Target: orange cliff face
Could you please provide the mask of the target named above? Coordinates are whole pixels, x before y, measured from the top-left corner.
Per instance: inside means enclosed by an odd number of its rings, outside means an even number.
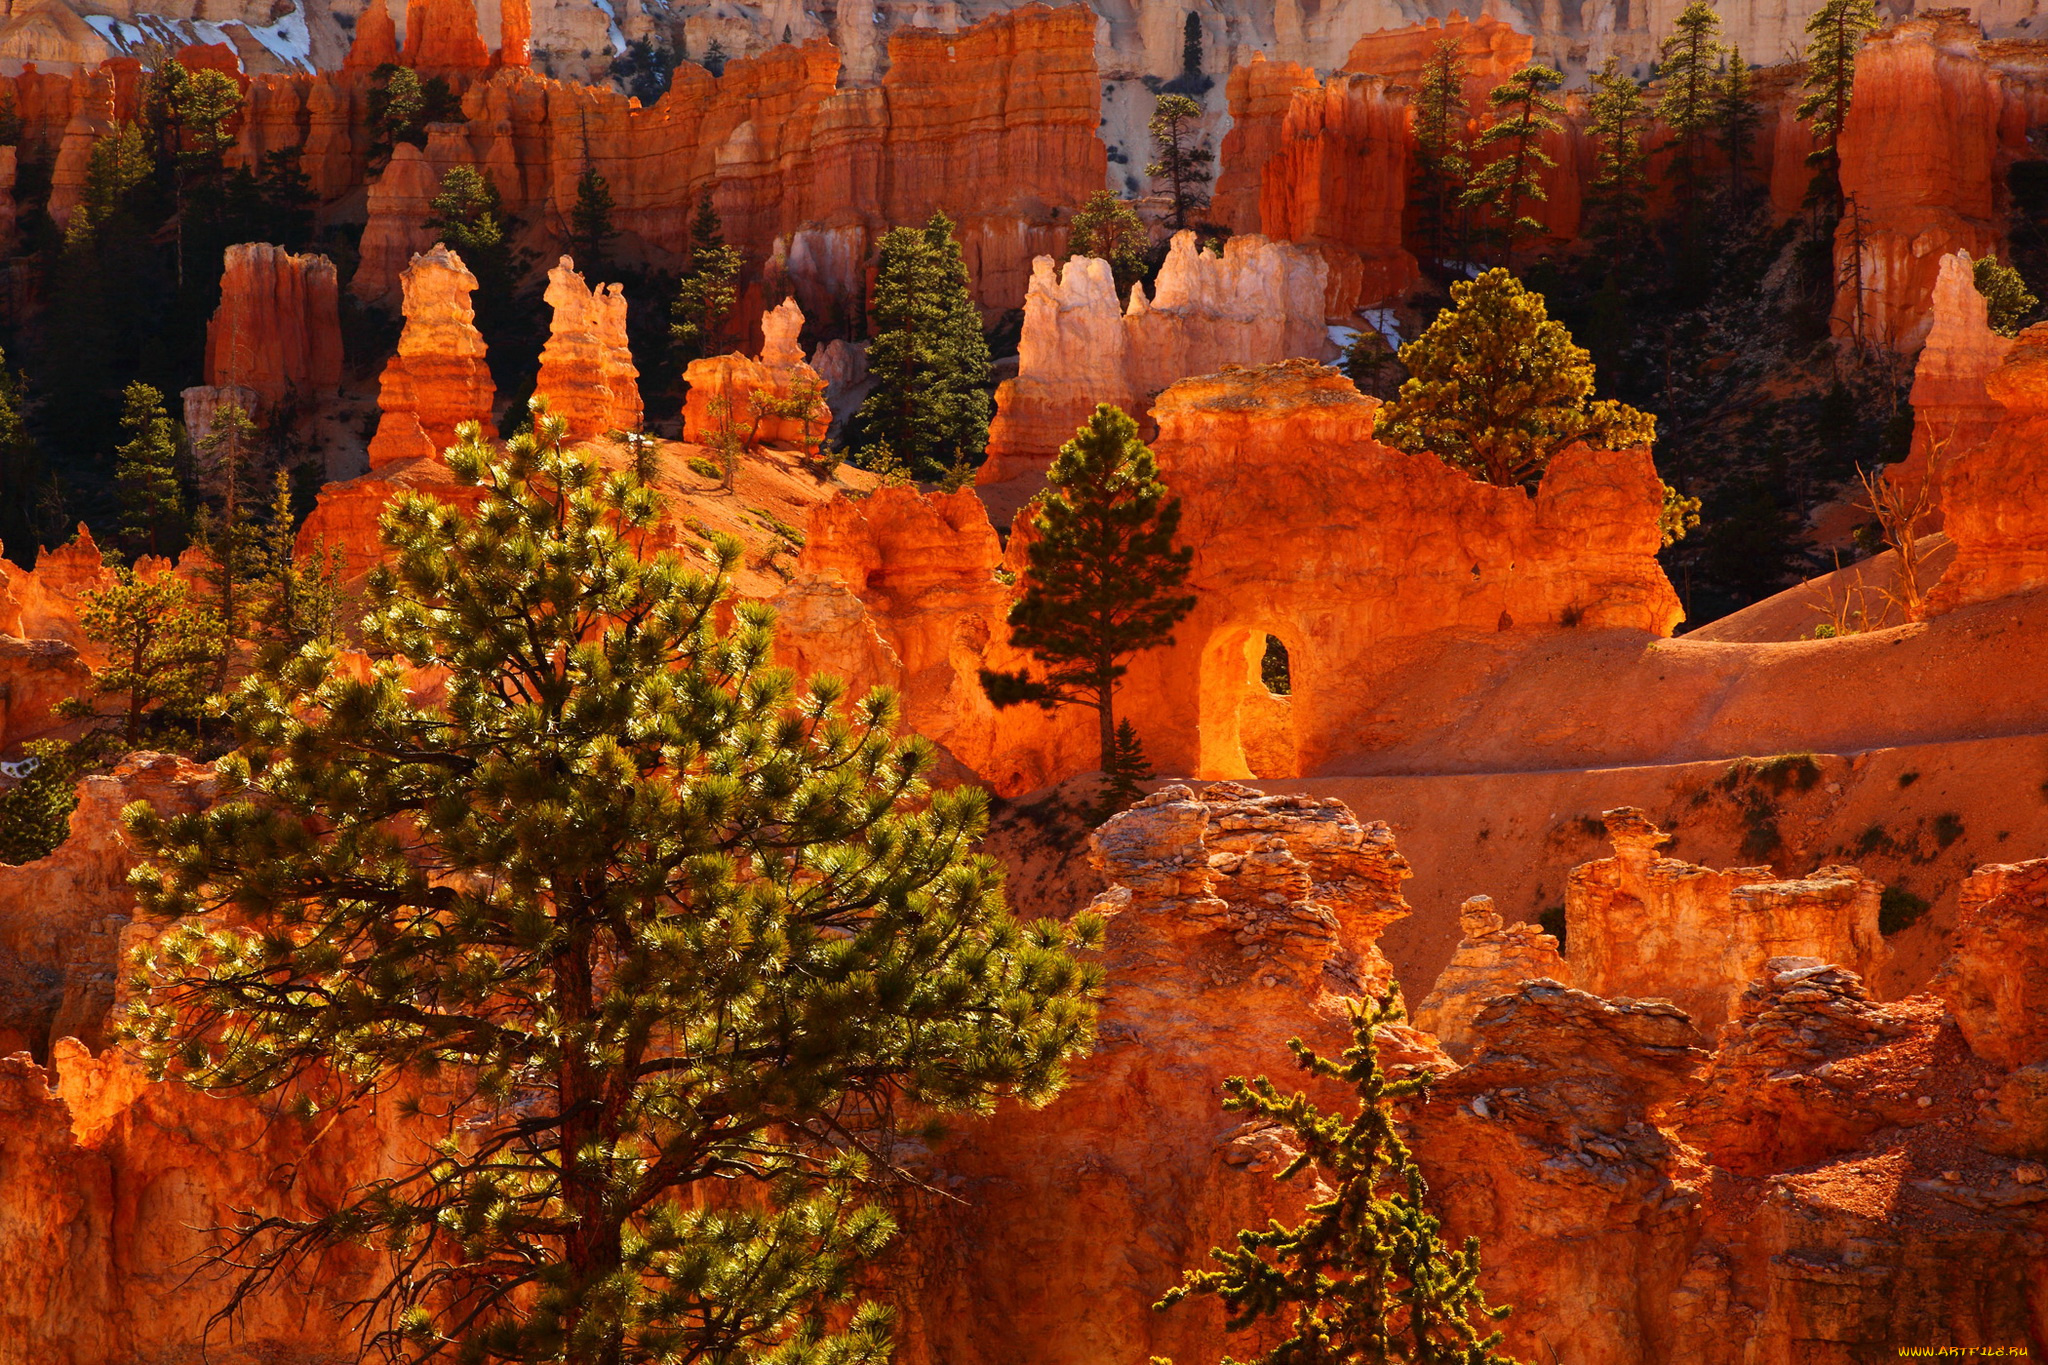
[[[221,285],[221,300],[207,331],[206,377],[208,385],[249,389],[266,403],[277,403],[292,391],[308,397],[341,383],[343,358],[339,323],[337,279],[333,263],[322,255],[295,255],[265,242],[228,246]]]
[[[1975,447],[1939,461],[1935,469],[1945,532],[1956,545],[1956,556],[1928,597],[1930,611],[1943,612],[2033,587],[2048,579],[2048,399],[2048,327],[2036,325],[2014,338],[2002,363],[1985,378],[1985,391],[2003,412],[1994,428]]]
[[[1406,199],[1408,111],[1400,100],[1390,97],[1386,79],[1367,75],[1333,75],[1326,86],[1304,67],[1259,59],[1232,70],[1226,89],[1233,126],[1225,136],[1215,198],[1216,217],[1240,233],[1254,232],[1318,249],[1329,268],[1324,312],[1340,319],[1360,305],[1377,303],[1411,286],[1417,277],[1415,261],[1402,246],[1402,222]]]

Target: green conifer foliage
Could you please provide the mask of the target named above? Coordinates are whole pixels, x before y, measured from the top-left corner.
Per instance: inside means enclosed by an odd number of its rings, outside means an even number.
[[[1170,205],[1166,222],[1175,229],[1189,227],[1191,217],[1209,206],[1210,198],[1207,187],[1214,154],[1206,139],[1197,140],[1196,126],[1204,111],[1197,101],[1184,94],[1161,93],[1147,127],[1154,144],[1156,160],[1148,164],[1144,173],[1152,180],[1166,182]]]
[[[220,622],[205,605],[193,602],[188,584],[168,571],[146,579],[127,568],[119,568],[110,587],[86,592],[81,599],[80,628],[105,654],[106,664],[94,671],[89,692],[60,704],[60,714],[117,730],[125,750],[134,750],[148,736],[158,748],[188,748],[200,710],[213,690],[222,635]],[[109,698],[117,703],[111,713],[102,705]]]
[[[1543,222],[1524,210],[1527,205],[1547,200],[1540,173],[1556,163],[1540,146],[1542,135],[1562,130],[1555,117],[1564,107],[1550,95],[1563,81],[1559,72],[1532,62],[1495,87],[1488,95],[1494,118],[1476,142],[1480,150],[1499,148],[1498,152],[1471,177],[1465,196],[1468,205],[1489,211],[1494,220],[1491,230],[1501,243],[1505,261],[1511,270],[1519,242],[1541,236],[1546,230]]]
[[[76,783],[82,769],[70,743],[44,739],[24,745],[26,757],[36,760],[39,765],[15,786],[0,795],[0,863],[24,864],[50,855],[68,836],[68,819],[77,806]]]
[[[1415,98],[1413,130],[1417,158],[1411,189],[1423,238],[1431,258],[1441,263],[1451,255],[1462,256],[1468,245],[1463,239],[1461,205],[1470,173],[1470,160],[1464,139],[1467,110],[1463,93],[1466,71],[1455,39],[1439,39],[1426,62]]]
[[[1729,196],[1731,205],[1739,210],[1744,201],[1746,164],[1755,143],[1762,112],[1752,92],[1753,78],[1738,45],[1732,45],[1715,96],[1714,127],[1723,157],[1729,168]]]
[[[2038,297],[2030,292],[2018,270],[2001,263],[1993,256],[1984,256],[1973,263],[1973,282],[1978,291],[1987,300],[1990,328],[2002,336],[2015,336],[2040,302]]]
[[[679,367],[718,352],[723,341],[725,324],[738,300],[738,279],[743,261],[737,249],[720,244],[699,245],[693,253],[691,266],[679,281],[677,295],[671,306],[671,353]]]
[[[1145,268],[1145,254],[1149,246],[1149,234],[1134,208],[1105,189],[1095,191],[1074,216],[1069,226],[1068,255],[1097,257],[1110,263],[1119,297],[1127,297],[1130,286],[1143,276]]]
[[[1717,68],[1723,49],[1717,38],[1722,21],[1708,0],[1691,0],[1675,21],[1673,33],[1661,43],[1658,75],[1664,87],[1655,112],[1670,131],[1682,208],[1689,222],[1697,208],[1699,167],[1704,133],[1714,122],[1717,94],[1722,83]]]
[[[1838,216],[1841,210],[1839,140],[1851,102],[1857,55],[1865,37],[1880,25],[1874,0],[1825,0],[1807,22],[1805,93],[1796,114],[1808,123],[1816,146],[1808,158],[1816,168],[1815,188]]]
[[[563,448],[565,425],[537,404],[531,430],[494,449],[469,425],[448,460],[474,511],[407,491],[381,517],[388,561],[368,578],[365,645],[382,663],[365,679],[316,643],[249,676],[234,707],[241,747],[221,761],[225,800],[191,817],[131,808],[128,826],[150,863],[134,878],[143,904],[179,922],[136,962],[142,989],[124,1023],[151,1069],[220,1093],[279,1093],[304,1113],[402,1081],[423,1082],[461,1134],[419,1163],[370,1177],[319,1208],[241,1223],[224,1254],[238,1270],[230,1311],[335,1246],[388,1247],[395,1267],[368,1319],[368,1349],[487,1361],[619,1365],[680,1361],[883,1365],[889,1313],[856,1301],[855,1272],[890,1236],[889,1218],[857,1194],[855,1152],[894,1141],[896,1115],[988,1110],[1003,1095],[1042,1104],[1089,1040],[1098,974],[1072,954],[1099,941],[1100,921],[1016,923],[1003,906],[998,865],[972,850],[987,820],[982,792],[928,788],[935,750],[891,735],[896,703],[884,692],[846,706],[842,684],[776,667],[771,609],[727,598],[738,542],[717,537],[709,573],[647,547],[662,512],[652,489]],[[420,700],[400,681],[404,666],[443,671],[446,693]]]
[[[291,476],[284,469],[275,472],[267,522],[260,533],[256,577],[250,589],[254,634],[267,651],[293,653],[309,643],[336,641],[341,628],[343,559],[340,549],[323,544],[303,553],[297,547]]]
[[[612,222],[616,205],[605,178],[592,166],[587,166],[578,181],[576,202],[572,209],[569,244],[575,261],[589,279],[597,280],[607,265],[609,244],[619,235]]]
[[[178,479],[176,429],[165,409],[160,391],[137,380],[124,390],[123,426],[131,438],[116,451],[116,475],[121,512],[120,535],[122,548],[132,555],[174,555],[182,548],[188,529],[183,493]]]
[[[1163,1310],[1190,1296],[1215,1296],[1223,1303],[1232,1331],[1274,1319],[1290,1333],[1253,1365],[1386,1365],[1390,1362],[1427,1362],[1431,1365],[1516,1365],[1498,1349],[1503,1335],[1491,1326],[1510,1311],[1488,1306],[1479,1287],[1480,1245],[1474,1237],[1455,1250],[1440,1237],[1441,1220],[1428,1209],[1426,1183],[1399,1129],[1394,1106],[1429,1089],[1430,1074],[1390,1080],[1379,1060],[1374,1041],[1377,1030],[1404,1018],[1395,987],[1382,996],[1352,1009],[1353,1042],[1339,1061],[1320,1055],[1297,1039],[1289,1041],[1300,1070],[1353,1087],[1359,1106],[1349,1117],[1323,1112],[1301,1093],[1284,1094],[1266,1077],[1226,1079],[1225,1109],[1267,1120],[1288,1131],[1302,1151],[1274,1177],[1284,1182],[1311,1168],[1330,1189],[1293,1228],[1276,1223],[1239,1232],[1236,1246],[1211,1249],[1220,1270],[1193,1271],[1156,1306]]]
[[[868,367],[878,385],[856,414],[868,443],[883,442],[920,477],[938,478],[955,462],[979,464],[985,453],[992,402],[987,388],[990,356],[964,260],[950,220],[936,212],[923,228],[895,227],[880,242]]]
[[[1588,131],[1595,144],[1595,177],[1587,193],[1592,235],[1612,258],[1629,255],[1642,244],[1646,235],[1646,153],[1643,140],[1647,122],[1642,86],[1612,56],[1594,77]]]
[[[1203,36],[1199,12],[1190,11],[1185,18],[1182,60],[1182,76],[1196,79],[1202,74],[1203,62]]]
[[[23,390],[21,379],[0,352],[0,488],[16,491],[10,496],[0,497],[0,547],[33,547],[39,527],[34,526],[32,499],[26,493],[51,479],[41,449],[27,429],[23,411]]]
[[[1173,628],[1194,608],[1196,598],[1180,593],[1190,571],[1192,549],[1175,544],[1181,505],[1160,479],[1152,451],[1138,439],[1136,423],[1120,409],[1101,404],[1054,459],[1045,488],[1024,511],[1032,532],[1022,590],[1009,615],[1012,644],[1036,656],[1041,673],[981,671],[982,686],[998,708],[1029,701],[1048,710],[1070,704],[1091,707],[1098,714],[1101,769],[1115,786],[1120,765],[1114,693],[1131,655],[1173,643]]]
[[[216,651],[215,692],[226,692],[230,671],[236,663],[236,643],[251,638],[251,584],[262,574],[262,535],[257,519],[262,486],[261,457],[253,424],[240,406],[228,402],[216,411],[211,430],[195,444],[195,470],[205,499],[194,522],[194,539],[207,556],[202,572],[211,590],[210,607],[221,633]]]
[[[1400,357],[1411,373],[1394,400],[1378,409],[1375,434],[1380,441],[1414,453],[1432,453],[1486,481],[1511,487],[1537,478],[1555,454],[1578,441],[1617,450],[1646,446],[1654,439],[1655,417],[1611,400],[1592,401],[1595,373],[1587,351],[1575,344],[1563,324],[1549,317],[1544,296],[1527,290],[1503,268],[1451,286],[1452,303],[1423,335],[1403,348]]]
[[[442,241],[459,254],[479,281],[478,298],[482,300],[510,294],[514,281],[513,263],[500,194],[490,176],[469,165],[453,165],[445,172],[429,205],[430,213],[425,225],[439,232]]]

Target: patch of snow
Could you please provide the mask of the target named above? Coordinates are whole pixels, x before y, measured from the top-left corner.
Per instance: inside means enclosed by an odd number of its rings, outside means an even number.
[[[622,56],[626,53],[628,46],[612,0],[592,0],[593,4],[606,16],[608,24],[608,40],[614,57]]]
[[[1347,350],[1359,334],[1357,329],[1345,325],[1327,325],[1326,330],[1330,343],[1341,352]]]
[[[1389,307],[1359,309],[1362,317],[1397,351],[1404,342],[1394,310]]]
[[[239,21],[178,20],[156,15],[139,15],[135,21],[124,21],[112,15],[83,15],[84,22],[123,55],[132,55],[153,42],[173,50],[183,46],[219,44],[240,55],[244,46],[236,42],[237,35],[246,35],[274,55],[285,68],[312,71],[310,30],[301,0],[295,0],[293,9],[271,25],[251,26]]]

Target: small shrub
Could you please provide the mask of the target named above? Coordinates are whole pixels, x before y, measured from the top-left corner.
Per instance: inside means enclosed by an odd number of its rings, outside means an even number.
[[[1595,815],[1584,815],[1579,818],[1577,823],[1581,832],[1585,837],[1597,840],[1606,838],[1607,832],[1606,824],[1603,819]]]
[[[1855,847],[1855,854],[1859,857],[1866,857],[1875,852],[1889,852],[1895,847],[1895,843],[1881,822],[1868,827],[1859,838]]]
[[[1897,780],[1899,788],[1903,789],[1909,787],[1918,780],[1921,775],[1918,771],[1909,771],[1900,774]]]
[[[1935,818],[1932,828],[1938,847],[1945,850],[1959,839],[1964,832],[1964,825],[1960,816],[1953,812],[1945,812]]]
[[[701,456],[690,456],[687,463],[692,472],[714,481],[722,482],[724,477],[723,471],[711,461]]]
[[[1743,758],[1732,764],[1722,780],[1723,786],[1732,789],[1748,778],[1779,793],[1789,790],[1808,791],[1818,783],[1822,775],[1819,763],[1813,753],[1801,752],[1783,754],[1760,760]]]
[[[1783,845],[1782,836],[1774,819],[1766,819],[1749,823],[1740,846],[1740,855],[1752,865],[1763,863]]]
[[[1884,888],[1880,898],[1879,925],[1881,935],[1890,936],[1904,930],[1923,916],[1929,908],[1929,902],[1900,885],[1891,885]]]
[[[1551,906],[1538,914],[1536,922],[1544,931],[1556,939],[1560,954],[1567,954],[1566,919],[1565,907],[1560,904]]]

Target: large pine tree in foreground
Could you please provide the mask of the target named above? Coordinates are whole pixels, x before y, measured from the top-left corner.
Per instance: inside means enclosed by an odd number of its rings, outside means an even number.
[[[140,994],[125,1023],[152,1068],[217,1092],[278,1093],[307,1113],[330,1089],[363,1096],[410,1077],[451,1114],[454,1134],[425,1163],[367,1182],[322,1215],[247,1220],[223,1247],[238,1304],[334,1245],[388,1248],[394,1269],[367,1313],[368,1349],[469,1360],[614,1365],[677,1361],[859,1365],[887,1358],[887,1311],[852,1300],[856,1268],[889,1237],[889,1219],[862,1193],[859,1154],[887,1149],[893,1115],[985,1110],[1002,1094],[1043,1102],[1089,1037],[1096,974],[1069,954],[1098,933],[1096,922],[1018,924],[1005,912],[997,866],[971,850],[985,823],[981,792],[929,790],[930,745],[891,737],[895,702],[879,692],[845,709],[840,684],[815,678],[802,693],[773,661],[772,612],[758,603],[724,604],[738,543],[719,537],[710,573],[647,548],[661,513],[652,489],[561,448],[564,425],[537,406],[534,434],[491,449],[468,426],[448,463],[479,502],[466,514],[416,492],[400,495],[380,522],[390,559],[369,578],[365,647],[387,661],[360,678],[317,641],[256,671],[238,692],[239,749],[220,763],[225,799],[205,814],[167,818],[133,807],[129,827],[151,860],[135,879],[144,906],[180,920],[137,960]],[[418,700],[403,685],[404,667],[442,671],[445,690]]]
[[[1324,1113],[1300,1093],[1284,1094],[1266,1077],[1226,1079],[1224,1108],[1267,1120],[1291,1134],[1301,1153],[1274,1177],[1285,1182],[1310,1169],[1329,1186],[1329,1194],[1309,1205],[1301,1223],[1240,1231],[1236,1247],[1211,1249],[1219,1270],[1193,1271],[1156,1306],[1163,1310],[1190,1296],[1217,1296],[1228,1312],[1227,1327],[1234,1332],[1272,1318],[1291,1330],[1287,1339],[1256,1359],[1256,1365],[1386,1365],[1387,1361],[1437,1365],[1516,1365],[1497,1349],[1503,1336],[1490,1327],[1510,1310],[1488,1307],[1479,1288],[1480,1249],[1476,1238],[1453,1250],[1439,1235],[1441,1221],[1427,1208],[1427,1186],[1397,1125],[1395,1105],[1428,1089],[1428,1073],[1397,1080],[1388,1078],[1373,1043],[1377,1029],[1403,1019],[1395,990],[1353,1008],[1353,1043],[1338,1061],[1320,1055],[1297,1039],[1289,1041],[1301,1070],[1353,1087],[1359,1107],[1349,1117]]]
[[[1022,593],[1010,611],[1011,643],[1036,655],[1043,673],[982,671],[983,688],[999,708],[1027,701],[1048,709],[1067,704],[1085,705],[1098,712],[1100,765],[1116,796],[1128,795],[1144,761],[1127,721],[1120,728],[1114,714],[1115,689],[1130,655],[1172,643],[1174,626],[1194,608],[1196,598],[1179,593],[1189,574],[1193,550],[1175,545],[1181,507],[1160,479],[1152,452],[1138,439],[1136,423],[1121,410],[1104,403],[1062,448],[1049,471],[1046,488],[1026,509],[1031,536]]]

